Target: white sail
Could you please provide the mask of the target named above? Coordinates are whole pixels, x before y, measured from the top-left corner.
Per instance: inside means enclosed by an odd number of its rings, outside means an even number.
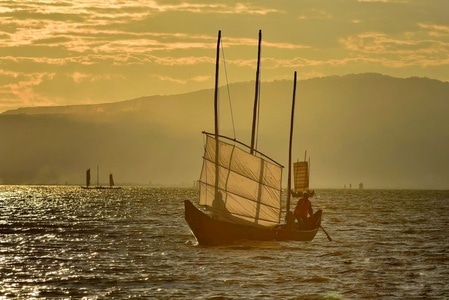
[[[217,217],[223,219],[237,223],[248,224],[259,226],[271,227],[279,223],[281,210],[281,199],[282,167],[274,163],[244,151],[233,144],[219,141],[219,158],[218,162],[219,174],[218,188],[219,196],[215,200],[215,160],[216,142],[213,136],[208,135],[203,160],[203,166],[200,179],[200,204],[208,206]]]
[[[293,163],[294,171],[293,169],[294,177],[294,189],[295,193],[303,192],[309,189],[309,176],[308,163],[309,162],[305,161],[298,162],[300,161]]]

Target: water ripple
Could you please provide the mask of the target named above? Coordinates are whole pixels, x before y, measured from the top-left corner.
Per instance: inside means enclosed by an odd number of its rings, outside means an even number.
[[[191,189],[130,187],[119,190],[85,190],[77,187],[49,186],[0,186],[0,297],[13,298],[138,298],[152,297],[164,299],[190,298],[195,299],[274,299],[358,299],[391,298],[439,299],[449,297],[449,288],[446,283],[449,273],[449,236],[446,229],[449,219],[445,213],[449,208],[449,191],[321,190],[312,198],[314,207],[324,209],[323,226],[334,240],[329,243],[325,234],[320,231],[312,242],[244,242],[228,246],[210,247],[198,247],[183,218],[183,199],[196,200],[197,192]]]

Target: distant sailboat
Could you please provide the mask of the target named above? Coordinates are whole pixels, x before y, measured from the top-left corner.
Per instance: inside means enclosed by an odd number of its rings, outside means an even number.
[[[310,197],[314,195],[314,191],[309,189],[310,167],[310,161],[306,161],[306,153],[305,156],[304,161],[299,161],[299,160],[293,164],[294,183],[294,187],[293,196],[298,197],[302,195],[302,194],[306,192],[310,195],[308,196]]]
[[[97,178],[96,185],[91,187],[91,179],[90,168],[86,170],[86,185],[84,186],[82,186],[82,188],[87,189],[120,189],[120,187],[115,187],[115,185],[113,175],[111,172],[109,175],[109,187],[100,185],[99,176],[100,178],[99,171],[99,167],[97,164]]]
[[[298,161],[293,164],[294,174],[294,192],[297,193],[302,193],[308,190],[309,186],[309,175],[308,162],[306,161]]]
[[[86,188],[89,188],[90,184],[90,168],[86,170]]]
[[[97,177],[96,188],[101,188],[101,187],[99,183],[99,165],[97,165]]]
[[[114,186],[114,182],[113,175],[111,172],[109,175],[109,184],[110,188],[113,188]]]

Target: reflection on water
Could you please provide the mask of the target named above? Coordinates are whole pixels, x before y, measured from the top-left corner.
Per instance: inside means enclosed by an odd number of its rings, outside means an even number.
[[[233,245],[217,247],[197,247],[183,216],[183,199],[189,199],[196,203],[197,191],[190,189],[160,188],[126,188],[118,190],[86,190],[76,187],[52,186],[0,186],[0,296],[15,298],[96,298],[122,298],[151,296],[158,298],[327,298],[331,299],[390,298],[444,298],[449,296],[449,288],[446,284],[449,273],[449,235],[446,230],[449,223],[449,191],[361,190],[318,190],[312,200],[314,207],[323,209],[323,226],[333,239],[330,243],[323,232],[319,232],[313,242],[241,242]]]

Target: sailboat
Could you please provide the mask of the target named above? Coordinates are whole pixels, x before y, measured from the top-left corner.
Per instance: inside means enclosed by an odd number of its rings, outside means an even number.
[[[312,241],[320,227],[322,210],[318,210],[311,219],[309,228],[299,229],[291,218],[286,218],[287,222],[283,224],[279,223],[281,219],[282,172],[283,166],[254,148],[255,124],[256,114],[258,107],[258,79],[260,55],[261,32],[259,30],[259,50],[253,118],[253,127],[250,147],[234,138],[227,137],[219,134],[218,121],[218,83],[221,31],[219,31],[217,45],[214,104],[215,126],[214,133],[202,132],[206,137],[206,143],[203,158],[203,164],[199,182],[200,193],[199,204],[207,208],[209,213],[199,209],[189,200],[184,200],[185,212],[185,219],[199,245],[210,245],[231,243],[240,240],[277,241]],[[290,136],[289,161],[289,190],[290,192],[291,156],[292,132]],[[287,215],[291,215],[289,205],[290,193],[288,191],[287,203]],[[293,96],[292,120],[293,122],[294,100]],[[296,88],[296,71],[295,77],[294,96]],[[291,132],[293,127],[292,121]]]
[[[109,175],[109,186],[101,186],[99,182],[99,166],[97,166],[97,179],[96,186],[90,186],[90,179],[91,177],[90,172],[90,168],[86,170],[86,186],[82,186],[82,188],[87,189],[120,189],[120,187],[115,187],[115,185],[112,172]]]
[[[91,179],[90,168],[88,168],[85,173],[86,184],[85,186],[81,186],[81,188],[85,189],[89,189],[91,188],[90,184]]]
[[[122,187],[119,187],[115,186],[114,177],[113,179],[113,175],[111,172],[109,175],[109,187],[107,188],[112,189],[122,189]]]
[[[109,175],[109,187],[112,188],[114,187],[114,182],[113,175],[111,172]]]
[[[86,170],[86,184],[85,188],[89,188],[90,184],[90,168]]]
[[[293,164],[294,184],[294,189],[291,194],[295,197],[300,197],[303,193],[307,193],[310,198],[314,195],[314,190],[309,190],[310,166],[310,158],[309,161],[306,160],[307,152],[305,152],[305,157],[303,161],[298,161]]]

